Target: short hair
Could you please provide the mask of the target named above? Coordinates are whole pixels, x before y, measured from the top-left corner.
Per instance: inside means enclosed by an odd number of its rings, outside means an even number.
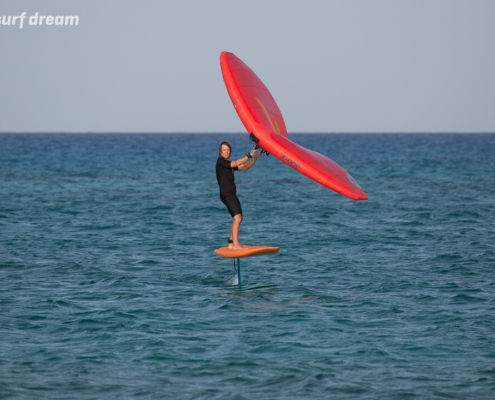
[[[219,149],[219,155],[221,155],[221,149],[223,145],[226,145],[230,150],[232,153],[232,148],[229,142],[225,141],[224,141],[220,144]]]

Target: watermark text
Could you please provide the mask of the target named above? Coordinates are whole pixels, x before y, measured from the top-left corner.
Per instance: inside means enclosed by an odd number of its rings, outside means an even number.
[[[67,15],[42,15],[38,12],[28,17],[26,12],[24,12],[19,15],[9,15],[11,16],[0,15],[0,25],[9,26],[18,26],[20,30],[24,28],[26,18],[28,25],[34,26],[40,26],[45,25],[50,26],[54,25],[63,26],[75,26],[79,25],[79,16]]]

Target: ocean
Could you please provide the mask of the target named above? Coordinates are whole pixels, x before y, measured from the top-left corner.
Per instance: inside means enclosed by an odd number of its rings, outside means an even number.
[[[215,256],[213,250],[227,245],[231,218],[220,199],[214,170],[220,141],[232,143],[234,160],[252,149],[247,134],[0,134],[0,399],[331,399],[495,399],[495,134],[295,134],[288,136],[297,143],[330,157],[350,172],[367,194],[370,200],[354,202],[316,183],[271,156],[261,158],[250,171],[236,172],[237,191],[245,214],[240,233],[240,244],[281,247],[278,254],[242,260],[242,287],[225,284],[233,272],[233,261]]]

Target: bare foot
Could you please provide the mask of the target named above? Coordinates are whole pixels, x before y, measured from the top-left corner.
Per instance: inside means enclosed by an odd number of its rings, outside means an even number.
[[[233,249],[233,244],[229,244],[228,247],[229,249]]]
[[[240,245],[236,246],[235,245],[231,248],[234,250],[242,250],[248,247],[248,246],[238,244]]]

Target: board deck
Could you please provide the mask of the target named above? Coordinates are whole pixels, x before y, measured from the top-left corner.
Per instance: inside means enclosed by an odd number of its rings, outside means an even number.
[[[279,247],[255,246],[245,246],[245,248],[241,250],[232,250],[227,247],[223,247],[218,249],[214,251],[216,255],[226,258],[241,258],[271,254],[275,254],[279,251]]]

